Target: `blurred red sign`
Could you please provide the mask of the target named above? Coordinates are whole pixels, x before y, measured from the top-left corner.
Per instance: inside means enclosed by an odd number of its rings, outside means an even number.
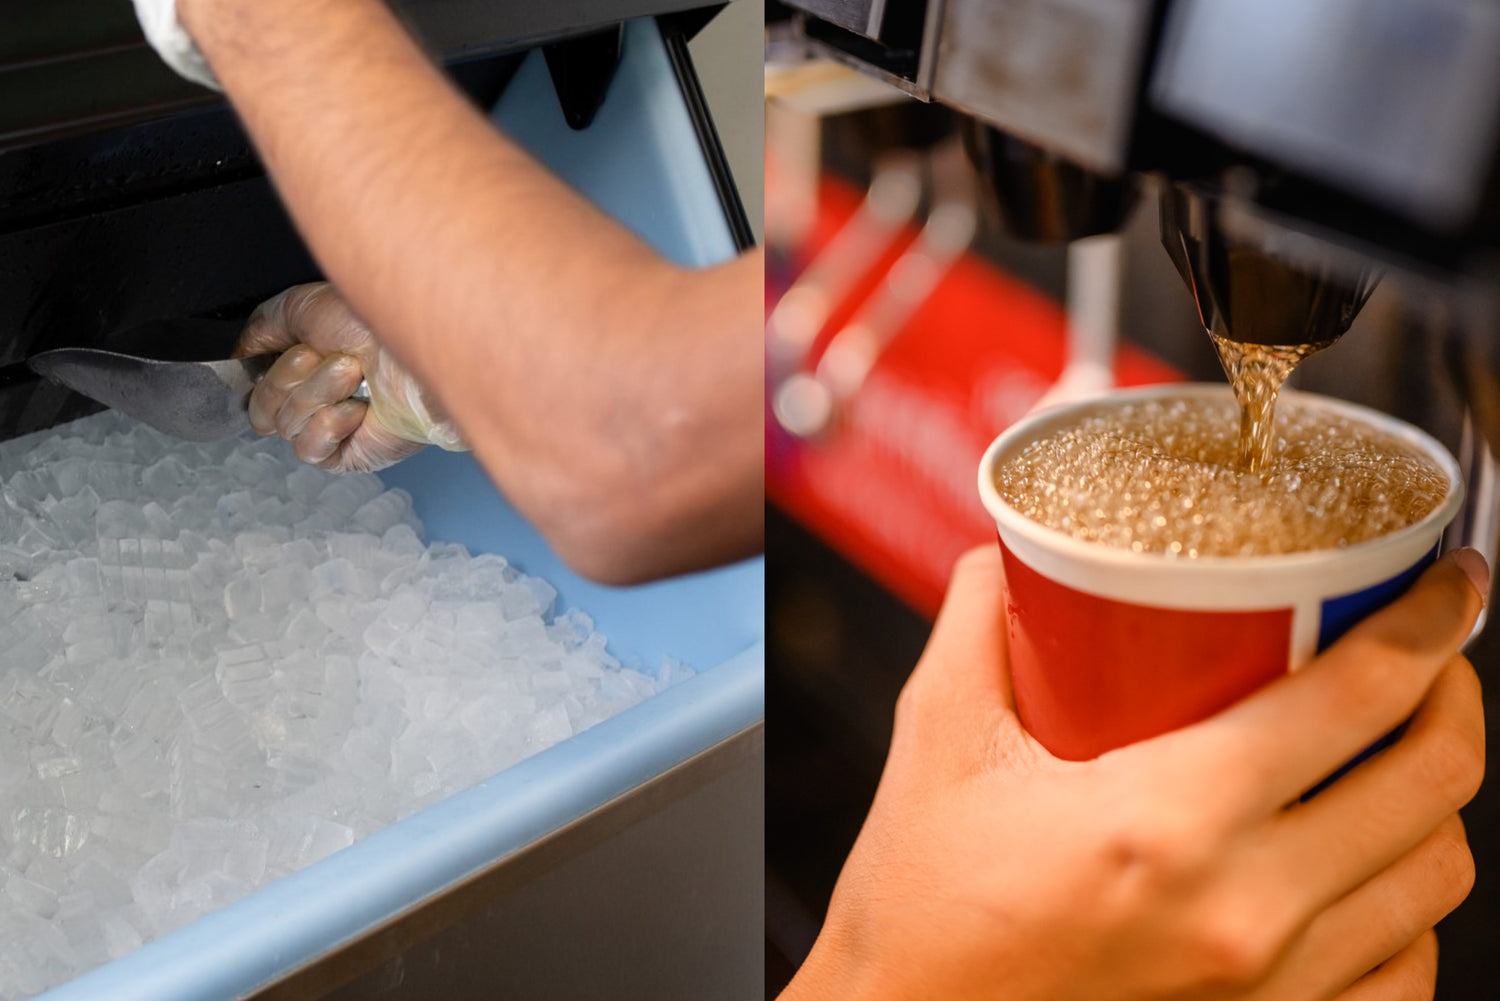
[[[936,615],[954,561],[967,548],[996,539],[994,525],[979,503],[975,480],[979,461],[992,438],[1031,408],[1062,371],[1065,355],[1065,314],[1055,302],[970,253],[959,261],[889,344],[830,432],[815,440],[798,439],[780,427],[767,405],[767,493],[770,500],[926,617]],[[858,207],[860,196],[840,182],[828,181],[820,193],[820,218],[802,260],[810,259]],[[1133,385],[1182,380],[1180,372],[1136,349],[1122,345],[1115,364],[1118,385]],[[890,262],[917,231],[913,228],[832,315],[805,366],[815,364],[821,348],[876,284]],[[790,277],[768,271],[768,311]]]

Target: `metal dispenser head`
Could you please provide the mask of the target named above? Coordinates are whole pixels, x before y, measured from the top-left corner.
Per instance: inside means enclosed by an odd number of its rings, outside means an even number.
[[[1060,242],[1117,231],[1135,203],[1136,188],[1130,177],[1109,177],[1078,165],[1043,148],[966,117],[962,128],[965,147],[993,200],[1003,231],[1022,239],[1046,242]]]
[[[1160,200],[1161,241],[1192,294],[1205,330],[1217,336],[1237,342],[1270,345],[1325,345],[1344,334],[1378,282],[1379,274],[1372,266],[1318,258],[1315,254],[1291,252],[1290,246],[1279,246],[1268,228],[1226,225],[1223,199],[1188,184],[1171,184]]]

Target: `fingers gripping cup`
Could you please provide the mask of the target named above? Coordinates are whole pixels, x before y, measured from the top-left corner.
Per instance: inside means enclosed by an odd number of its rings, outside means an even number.
[[[1463,485],[1457,464],[1440,443],[1417,429],[1372,409],[1309,394],[1283,392],[1283,407],[1323,438],[1301,458],[1318,481],[1310,487],[1288,471],[1277,483],[1295,488],[1295,517],[1276,517],[1276,507],[1239,503],[1237,493],[1215,510],[1214,493],[1246,489],[1232,469],[1198,466],[1206,480],[1176,493],[1142,474],[1126,483],[1124,491],[1083,514],[1084,526],[1065,513],[1052,528],[1024,513],[997,487],[997,474],[1036,452],[1036,446],[1098,418],[1177,406],[1178,411],[1218,407],[1233,437],[1232,396],[1227,385],[1148,387],[1034,413],[1009,428],[987,450],[978,472],[981,498],[997,525],[1007,581],[1006,610],[1013,685],[1020,720],[1043,745],[1062,759],[1083,760],[1206,718],[1312,658],[1360,619],[1399,596],[1436,557],[1442,532],[1462,504]],[[1379,504],[1340,509],[1349,538],[1319,539],[1340,532],[1318,505],[1340,501],[1339,492],[1379,480],[1388,462],[1377,449],[1365,449],[1342,467],[1319,467],[1318,447],[1338,451],[1352,435],[1363,435],[1419,462],[1427,481],[1408,511],[1377,510]],[[1037,492],[1092,489],[1065,472],[1037,480]],[[1158,455],[1128,434],[1111,439],[1140,452],[1142,470]],[[1391,516],[1413,522],[1386,531]],[[1073,471],[1091,469],[1086,451]],[[1028,504],[1034,517],[1047,504]]]

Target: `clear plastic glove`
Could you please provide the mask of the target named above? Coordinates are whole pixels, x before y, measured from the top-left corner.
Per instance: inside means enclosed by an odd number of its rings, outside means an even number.
[[[251,427],[263,435],[277,434],[291,442],[302,461],[339,472],[368,472],[387,467],[431,443],[452,451],[467,448],[454,424],[430,405],[413,377],[398,365],[330,283],[316,283],[292,287],[261,304],[250,317],[233,354],[238,357],[281,352],[281,356],[256,385],[248,404]],[[349,399],[363,379],[368,382],[370,403]]]
[[[133,0],[136,14],[146,39],[169,67],[188,80],[215,90],[222,89],[203,55],[178,19],[175,0]]]

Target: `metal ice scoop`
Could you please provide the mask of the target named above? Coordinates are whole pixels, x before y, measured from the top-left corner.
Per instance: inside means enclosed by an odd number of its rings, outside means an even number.
[[[268,354],[246,358],[199,361],[169,361],[92,348],[62,348],[43,352],[27,360],[31,370],[172,436],[192,441],[213,441],[237,435],[250,428],[247,407],[251,390],[280,355]],[[197,323],[201,329],[224,329],[220,321],[162,321],[152,327],[180,333]],[[368,386],[363,380],[350,398],[369,401]]]

